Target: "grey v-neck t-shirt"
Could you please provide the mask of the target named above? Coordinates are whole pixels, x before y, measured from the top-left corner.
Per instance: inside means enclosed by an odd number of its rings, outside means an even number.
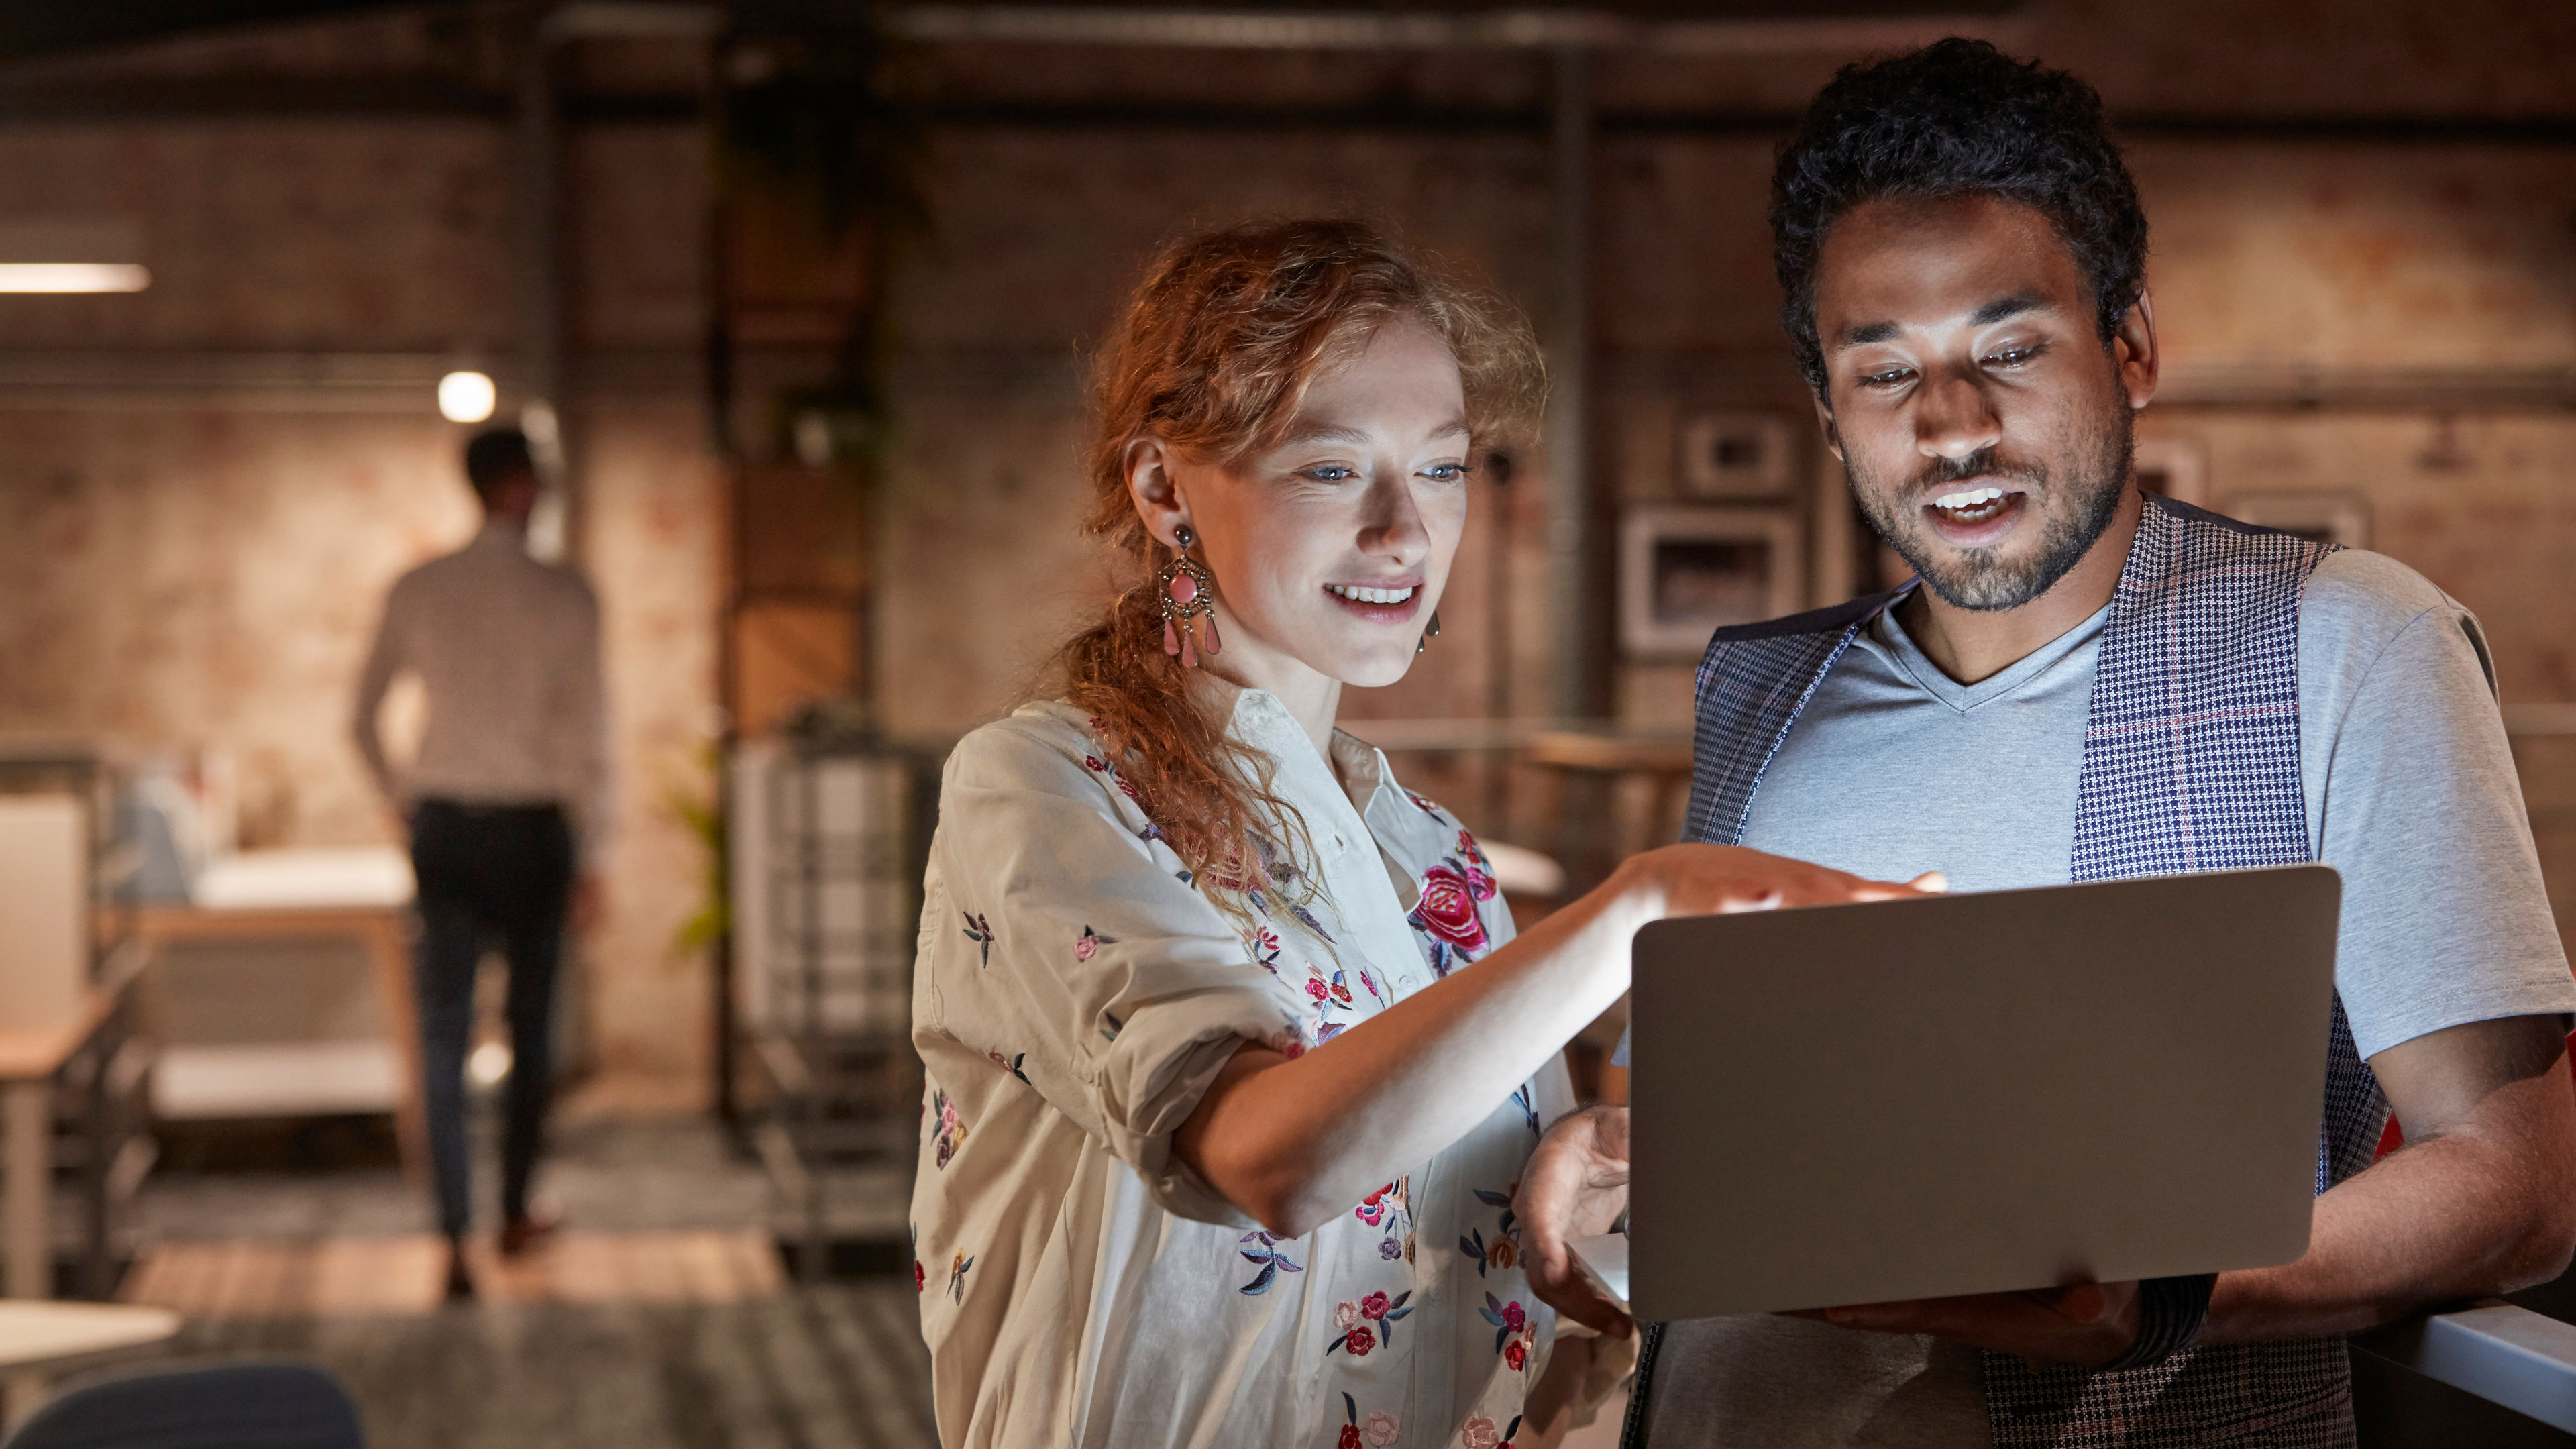
[[[2417,573],[2381,555],[2345,550],[2319,564],[2302,602],[2299,643],[2300,763],[2311,839],[2345,880],[2336,977],[2362,1055],[2453,1025],[2511,1015],[2576,1012],[2576,990],[2554,928],[2476,620]],[[1865,630],[1822,683],[1765,774],[1752,802],[1743,844],[1888,881],[1941,869],[1960,892],[2060,884],[2069,880],[2083,739],[2107,609],[1993,677],[1962,686],[1931,663],[1890,613]],[[1652,1449],[1750,1445],[1765,1449],[1962,1449],[1991,1442],[1975,1349],[1757,1315],[1672,1324],[1654,1373],[1647,1426]]]

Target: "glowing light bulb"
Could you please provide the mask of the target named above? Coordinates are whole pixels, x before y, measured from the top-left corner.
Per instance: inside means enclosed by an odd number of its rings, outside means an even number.
[[[476,371],[455,371],[442,376],[437,388],[438,409],[447,420],[458,423],[479,423],[492,417],[497,403],[497,390],[492,378]]]
[[[0,263],[0,293],[30,293],[47,294],[140,292],[149,287],[150,275],[146,268],[132,264],[80,263],[16,263]]]
[[[476,1045],[467,1058],[467,1075],[478,1087],[489,1088],[497,1086],[509,1076],[513,1061],[512,1049],[504,1043],[489,1041]]]

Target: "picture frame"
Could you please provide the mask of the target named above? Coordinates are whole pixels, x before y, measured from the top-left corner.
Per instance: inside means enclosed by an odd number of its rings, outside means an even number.
[[[2195,439],[2171,436],[2136,438],[2133,454],[2135,475],[2142,490],[2202,508],[2210,506],[2206,452]]]
[[[1679,494],[1684,498],[1705,500],[1776,499],[1788,493],[1796,480],[1795,435],[1789,419],[1777,414],[1747,411],[1713,411],[1690,417],[1679,430],[1679,464],[1676,475]]]
[[[2230,496],[2221,512],[2246,523],[2280,529],[2320,542],[2327,542],[2351,548],[2369,548],[2371,536],[2371,510],[2367,496],[2356,491],[2332,490],[2246,492]]]
[[[1805,606],[1805,540],[1803,519],[1795,509],[1660,504],[1632,509],[1623,522],[1620,546],[1620,636],[1623,653],[1640,658],[1694,658],[1704,651],[1715,628],[1793,614]]]

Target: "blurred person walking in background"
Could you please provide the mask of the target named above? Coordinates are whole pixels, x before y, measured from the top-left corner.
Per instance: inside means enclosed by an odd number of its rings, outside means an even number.
[[[369,768],[408,824],[422,925],[416,965],[428,1129],[441,1227],[450,1240],[449,1297],[473,1294],[463,1248],[472,1213],[462,1082],[473,1022],[475,974],[484,942],[497,936],[509,963],[507,1006],[512,1052],[503,1151],[501,1253],[514,1257],[545,1237],[554,1224],[531,1214],[528,1195],[550,1089],[552,1006],[564,928],[585,929],[601,914],[600,871],[609,798],[597,602],[578,571],[531,558],[525,532],[541,486],[526,437],[517,431],[489,431],[470,440],[463,461],[486,521],[470,544],[404,574],[391,593],[357,693],[354,731]],[[399,771],[388,759],[377,717],[391,681],[408,672],[425,685],[429,709],[416,760]]]

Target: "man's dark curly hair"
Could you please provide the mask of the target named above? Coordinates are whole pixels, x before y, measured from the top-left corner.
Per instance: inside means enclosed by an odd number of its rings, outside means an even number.
[[[1775,239],[1775,268],[1784,293],[1783,320],[1805,378],[1820,397],[1826,396],[1826,376],[1815,314],[1815,272],[1828,230],[1839,216],[1865,202],[1890,198],[1913,201],[1984,192],[2026,204],[2049,218],[2094,288],[2101,337],[2107,347],[2121,320],[2143,292],[2148,232],[2137,190],[2108,132],[2099,95],[2089,84],[2067,73],[2015,61],[1985,42],[1954,37],[1881,63],[1846,66],[1819,92],[1798,129],[1777,155],[1769,216]]]

